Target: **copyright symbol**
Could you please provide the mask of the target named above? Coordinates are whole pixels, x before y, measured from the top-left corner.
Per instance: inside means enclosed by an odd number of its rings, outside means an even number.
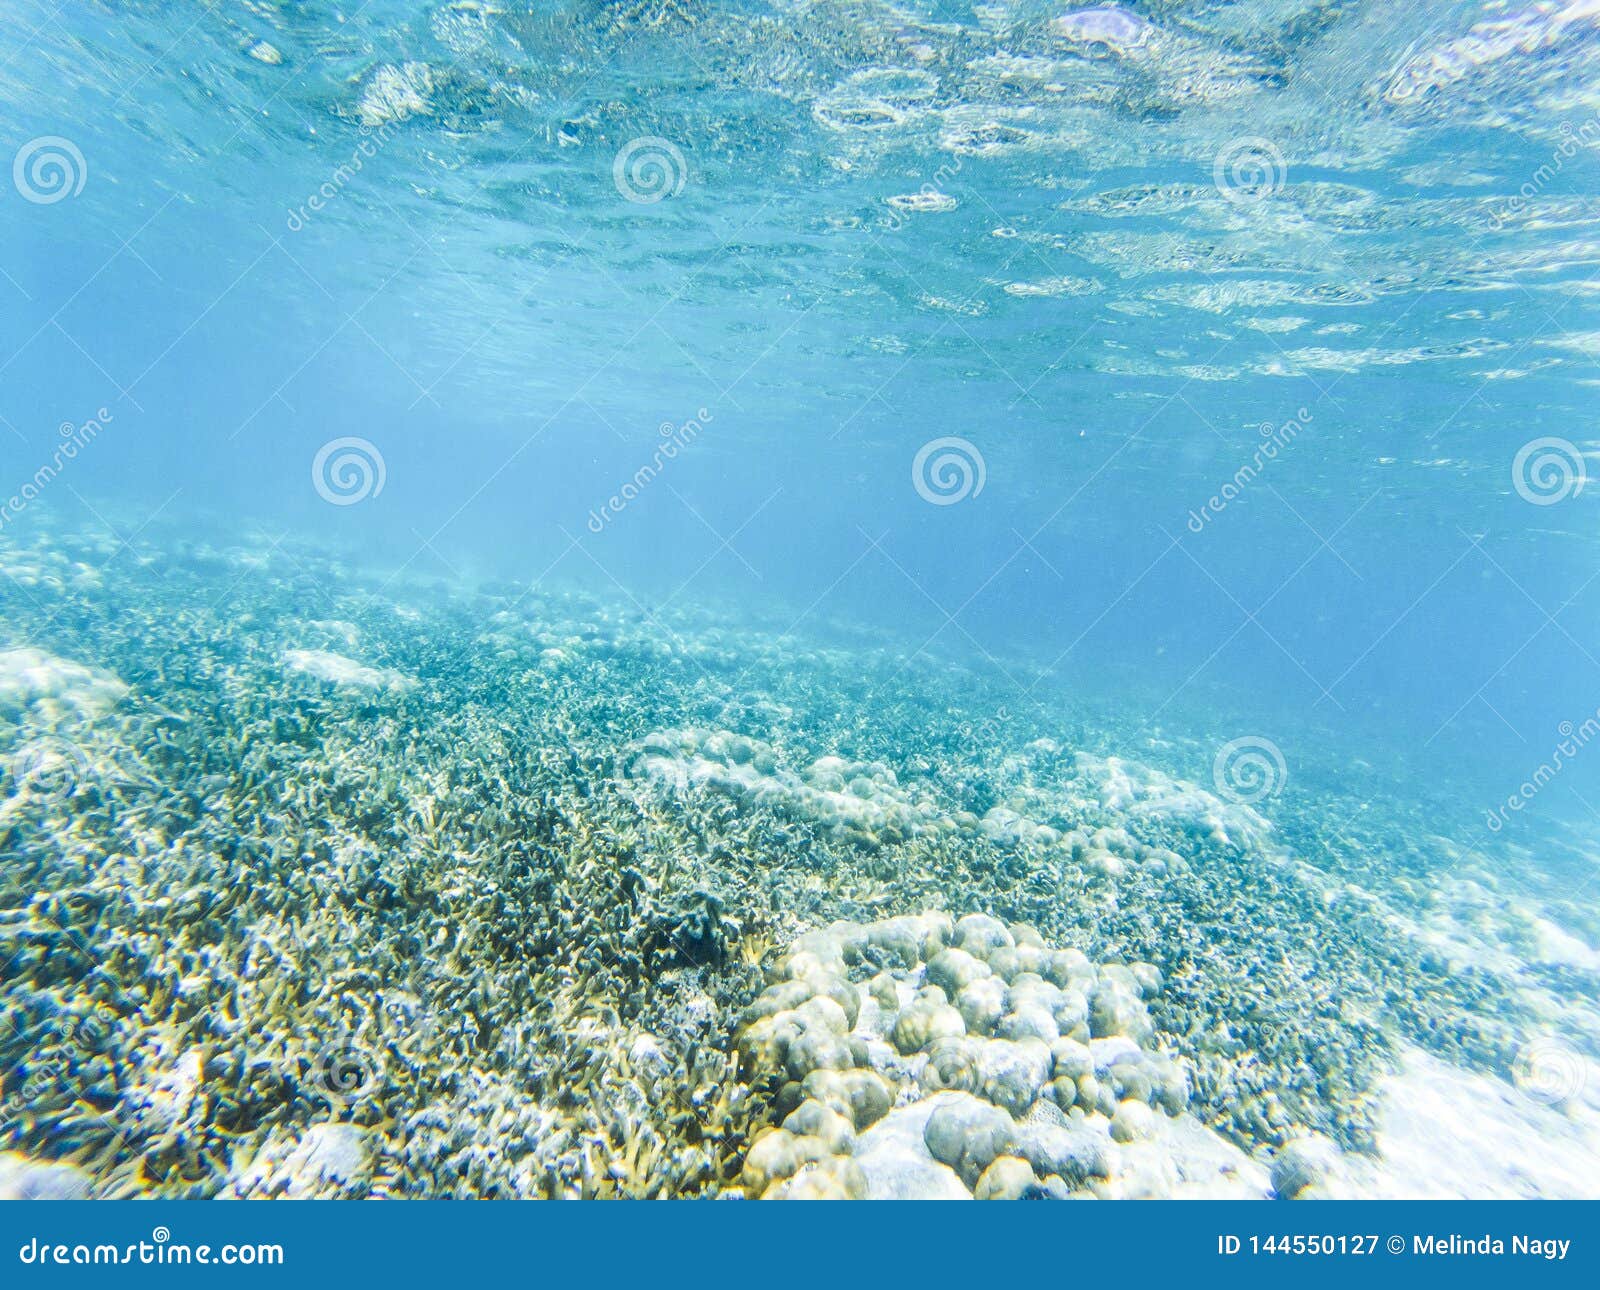
[[[1387,1245],[1390,1253],[1395,1254],[1400,1254],[1404,1252],[1406,1243],[1404,1237],[1399,1235],[1395,1235],[1388,1238]]]

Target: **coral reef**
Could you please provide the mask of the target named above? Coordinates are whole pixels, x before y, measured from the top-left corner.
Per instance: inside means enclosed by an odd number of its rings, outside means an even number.
[[[782,768],[771,744],[725,730],[700,731],[687,729],[654,733],[631,745],[628,772],[679,788],[706,787],[748,803],[764,803],[789,816],[807,818],[848,839],[873,844],[901,841],[941,822],[931,795],[910,793],[900,787],[894,770],[881,762],[855,762],[833,755],[817,758],[797,772]]]
[[[125,695],[127,687],[115,677],[97,669],[55,656],[36,648],[23,647],[0,651],[0,721],[15,721],[24,717],[43,723],[54,723],[98,716],[110,710]]]
[[[1188,1086],[1182,1064],[1152,1044],[1152,1024],[1143,998],[1159,991],[1160,973],[1149,963],[1093,965],[1081,951],[1051,949],[1033,928],[981,914],[929,913],[862,924],[840,921],[798,938],[772,968],[773,981],[747,1009],[735,1041],[753,1079],[774,1085],[773,1105],[782,1122],[754,1139],[741,1178],[747,1193],[765,1198],[1149,1198],[1160,1197],[1261,1198],[1270,1193],[1266,1170],[1187,1114]]]
[[[272,553],[143,538],[112,579],[92,572],[123,550],[120,540],[46,529],[28,545],[0,534],[6,648],[0,812],[0,1144],[13,1193],[73,1187],[108,1196],[525,1196],[1231,1194],[1264,1191],[1271,1154],[1323,1134],[1350,1164],[1380,1149],[1387,1077],[1408,1045],[1476,1079],[1505,1079],[1528,1034],[1585,1033],[1594,980],[1581,917],[1504,899],[1511,877],[1481,872],[1448,900],[1421,862],[1391,877],[1364,855],[1342,857],[1301,820],[1289,830],[1169,772],[1094,747],[1069,709],[1051,738],[999,708],[965,671],[836,630],[803,642],[748,615],[697,608],[667,619],[573,591],[370,579],[311,549]]]
[[[365,666],[346,656],[323,650],[294,649],[284,652],[284,667],[289,672],[303,674],[330,685],[375,690],[408,688],[416,682],[393,669]]]

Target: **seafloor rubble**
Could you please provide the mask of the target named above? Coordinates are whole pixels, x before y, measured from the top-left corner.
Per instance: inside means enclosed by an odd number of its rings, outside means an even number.
[[[1438,896],[1345,881],[1331,852],[1310,863],[1260,813],[1128,756],[1066,707],[1051,730],[1006,708],[967,672],[856,640],[796,637],[703,612],[664,618],[574,595],[499,586],[470,592],[359,577],[305,550],[264,557],[180,542],[141,549],[64,534],[1,546],[0,810],[0,1194],[215,1196],[1153,1195],[1336,1194],[1344,1165],[1377,1153],[1382,1082],[1412,1052],[1485,1080],[1510,1075],[1531,1034],[1580,1014],[1594,975],[1512,980],[1468,924],[1437,936]]]

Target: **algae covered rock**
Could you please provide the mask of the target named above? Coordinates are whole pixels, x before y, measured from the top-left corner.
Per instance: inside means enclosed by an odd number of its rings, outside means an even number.
[[[833,1155],[845,1155],[850,1153],[855,1139],[855,1127],[852,1121],[837,1111],[815,1100],[807,1100],[786,1118],[782,1127],[796,1136],[813,1137],[821,1140]]]
[[[1120,1103],[1111,1121],[1110,1134],[1116,1142],[1129,1143],[1149,1138],[1154,1132],[1155,1127],[1154,1114],[1147,1105],[1138,1101],[1128,1100]]]
[[[892,1033],[896,1048],[903,1054],[912,1054],[924,1051],[941,1039],[965,1035],[966,1029],[960,1013],[948,1004],[929,998],[920,998],[899,1014]]]
[[[767,1191],[762,1199],[815,1200],[851,1200],[868,1198],[867,1177],[860,1164],[852,1159],[834,1156],[802,1169],[797,1174]]]
[[[974,1198],[978,1200],[1013,1200],[1023,1198],[1039,1184],[1029,1163],[1015,1156],[1005,1155],[996,1158],[984,1172],[974,1189]]]
[[[821,1070],[810,1072],[800,1084],[800,1093],[806,1098],[813,1099],[850,1120],[858,1131],[866,1129],[888,1112],[894,1101],[894,1091],[880,1074],[870,1069],[855,1068],[847,1071]]]
[[[971,1094],[949,1093],[941,1095],[928,1120],[924,1133],[924,1141],[933,1158],[951,1167],[970,1188],[997,1157],[1010,1151],[1015,1138],[1015,1125],[1010,1115],[998,1107]]]
[[[967,982],[955,996],[955,1004],[963,1019],[967,1032],[978,1035],[992,1034],[1006,1011],[1008,993],[1004,980],[992,975]]]
[[[1109,1159],[1104,1140],[1087,1119],[1060,1123],[1031,1118],[1020,1126],[1017,1133],[1016,1154],[1028,1162],[1036,1174],[1042,1177],[1058,1176],[1073,1186],[1087,1185],[1093,1179],[1105,1178],[1109,1173]]]
[[[1289,1141],[1274,1157],[1271,1170],[1271,1182],[1274,1193],[1281,1199],[1302,1199],[1319,1193],[1337,1177],[1341,1166],[1341,1154],[1335,1143],[1321,1135],[1311,1134]]]
[[[1137,986],[1130,976],[1126,979],[1118,975],[1101,976],[1089,997],[1089,1026],[1093,1037],[1123,1036],[1140,1043],[1147,1042],[1153,1033],[1153,1025]]]
[[[758,1138],[747,1153],[741,1180],[748,1194],[762,1196],[772,1184],[789,1179],[804,1166],[831,1159],[834,1154],[822,1139],[779,1128]]]
[[[992,970],[987,963],[973,955],[963,948],[950,948],[941,951],[929,960],[925,969],[925,978],[928,983],[940,987],[948,998],[957,997],[964,987],[975,981],[992,976]]]
[[[984,1042],[977,1050],[978,1075],[982,1092],[987,1099],[1015,1116],[1022,1114],[1034,1103],[1051,1074],[1052,1060],[1049,1048],[1039,1039],[1015,1041],[997,1039]]]
[[[1153,1027],[1145,1000],[1160,978],[1146,965],[1094,964],[1079,951],[1053,949],[1030,927],[972,913],[952,922],[946,915],[914,915],[861,925],[838,923],[800,937],[777,959],[776,978],[747,1010],[735,1043],[754,1080],[775,1083],[781,1127],[758,1138],[746,1156],[743,1180],[748,1195],[792,1198],[862,1193],[873,1198],[1257,1195],[1266,1191],[1265,1172],[1185,1113],[1187,1082],[1181,1063],[1152,1045]]]
[[[932,1099],[925,1099],[896,1109],[858,1139],[855,1157],[868,1179],[868,1198],[907,1200],[971,1200],[970,1190],[952,1168],[934,1159],[926,1146],[926,1126],[935,1105]]]

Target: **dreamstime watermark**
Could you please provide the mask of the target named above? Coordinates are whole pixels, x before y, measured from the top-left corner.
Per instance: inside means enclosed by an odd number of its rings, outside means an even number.
[[[386,481],[386,463],[379,449],[371,441],[358,437],[342,437],[325,443],[313,458],[311,477],[315,490],[324,501],[337,506],[350,506],[381,494]]]
[[[950,506],[982,493],[986,480],[986,463],[979,449],[965,438],[949,436],[933,439],[924,444],[915,455],[911,469],[912,482],[917,494],[925,501],[936,506]]]
[[[1562,122],[1559,127],[1562,137],[1547,161],[1540,165],[1533,173],[1490,219],[1490,228],[1496,232],[1501,231],[1507,222],[1523,213],[1533,199],[1541,194],[1565,168],[1566,164],[1583,150],[1600,144],[1600,113],[1574,129],[1570,122]]]
[[[286,225],[290,232],[298,233],[339,196],[364,168],[366,163],[378,155],[394,131],[391,122],[377,127],[360,126],[361,140],[352,151],[348,160],[336,167],[322,184],[296,207],[289,210],[286,219]]]
[[[49,1027],[54,1043],[39,1043],[34,1052],[17,1070],[18,1079],[0,1093],[0,1132],[25,1122],[41,1104],[66,1090],[70,1100],[78,1096],[82,1073],[89,1061],[102,1052],[110,1035],[110,1027],[104,1020],[91,1014],[87,1016],[63,1015]]]
[[[1276,795],[1283,787],[1289,777],[1286,762],[1275,742],[1260,736],[1247,736],[1231,740],[1219,749],[1213,764],[1213,782],[1220,795],[1236,804],[1250,805]]]
[[[327,1044],[313,1056],[308,1075],[310,1086],[336,1104],[346,1104],[364,1099],[378,1089],[383,1067],[377,1055],[367,1048],[348,1039],[337,1039]]]
[[[159,1225],[153,1228],[149,1240],[123,1245],[107,1242],[92,1245],[84,1242],[62,1243],[33,1237],[18,1249],[18,1260],[25,1265],[115,1266],[148,1265],[224,1265],[229,1266],[282,1265],[286,1257],[282,1244],[241,1244],[227,1243],[215,1248],[208,1244],[173,1243],[167,1226]]]
[[[1512,1068],[1513,1080],[1517,1087],[1534,1099],[1551,1106],[1559,1107],[1576,1100],[1583,1092],[1589,1080],[1590,1064],[1580,1053],[1560,1040],[1549,1036],[1532,1039],[1520,1048],[1515,1057]]]
[[[1269,422],[1263,422],[1259,429],[1262,441],[1253,452],[1249,461],[1238,469],[1230,479],[1197,510],[1190,509],[1186,525],[1192,533],[1199,534],[1212,517],[1221,514],[1263,470],[1266,465],[1292,444],[1302,430],[1309,426],[1313,418],[1309,410],[1301,407],[1293,418],[1276,426]]]
[[[57,735],[46,735],[24,743],[7,758],[7,767],[16,794],[27,797],[63,799],[71,795],[75,787],[89,775],[92,763],[84,749],[72,741]]]
[[[0,502],[0,530],[28,507],[61,472],[65,467],[98,438],[99,434],[114,418],[107,408],[97,409],[95,416],[81,423],[63,422],[58,427],[59,442],[48,461],[39,466],[28,481],[21,485],[17,492]]]
[[[992,715],[983,716],[975,721],[971,720],[962,721],[957,725],[955,733],[962,739],[967,747],[982,747],[993,745],[1007,727],[1012,715],[1005,705],[1000,705]]]
[[[617,191],[627,201],[637,204],[654,204],[679,195],[687,182],[687,162],[681,150],[669,140],[658,136],[640,136],[629,141],[615,154],[612,170],[613,181]]]
[[[1253,205],[1270,197],[1281,189],[1287,177],[1287,165],[1280,150],[1269,140],[1256,136],[1245,136],[1230,140],[1214,158],[1213,179],[1218,190],[1225,199],[1237,205]]]
[[[133,750],[118,743],[92,739],[84,733],[73,739],[59,733],[43,733],[28,739],[0,758],[0,785],[7,796],[36,803],[64,801],[73,797],[81,787],[105,787],[151,781]]]
[[[12,176],[15,189],[28,202],[39,205],[50,205],[78,196],[83,190],[88,178],[88,166],[83,154],[71,140],[58,136],[40,136],[28,141],[18,150],[13,159]]]
[[[1488,813],[1485,820],[1486,826],[1491,832],[1499,832],[1509,821],[1511,814],[1520,812],[1573,761],[1585,747],[1600,734],[1600,708],[1577,725],[1570,721],[1562,721],[1558,727],[1560,739],[1548,757],[1506,798],[1504,803]]]
[[[1541,506],[1553,505],[1581,492],[1587,481],[1586,463],[1580,450],[1568,440],[1553,435],[1529,441],[1516,454],[1511,467],[1512,482],[1516,492],[1524,501]]]
[[[658,428],[660,440],[650,460],[636,470],[631,478],[623,483],[618,490],[597,508],[591,510],[585,523],[591,533],[600,534],[609,523],[623,512],[662,472],[667,464],[694,443],[703,429],[713,420],[713,415],[703,406],[693,418],[675,426],[672,422],[662,422]]]

